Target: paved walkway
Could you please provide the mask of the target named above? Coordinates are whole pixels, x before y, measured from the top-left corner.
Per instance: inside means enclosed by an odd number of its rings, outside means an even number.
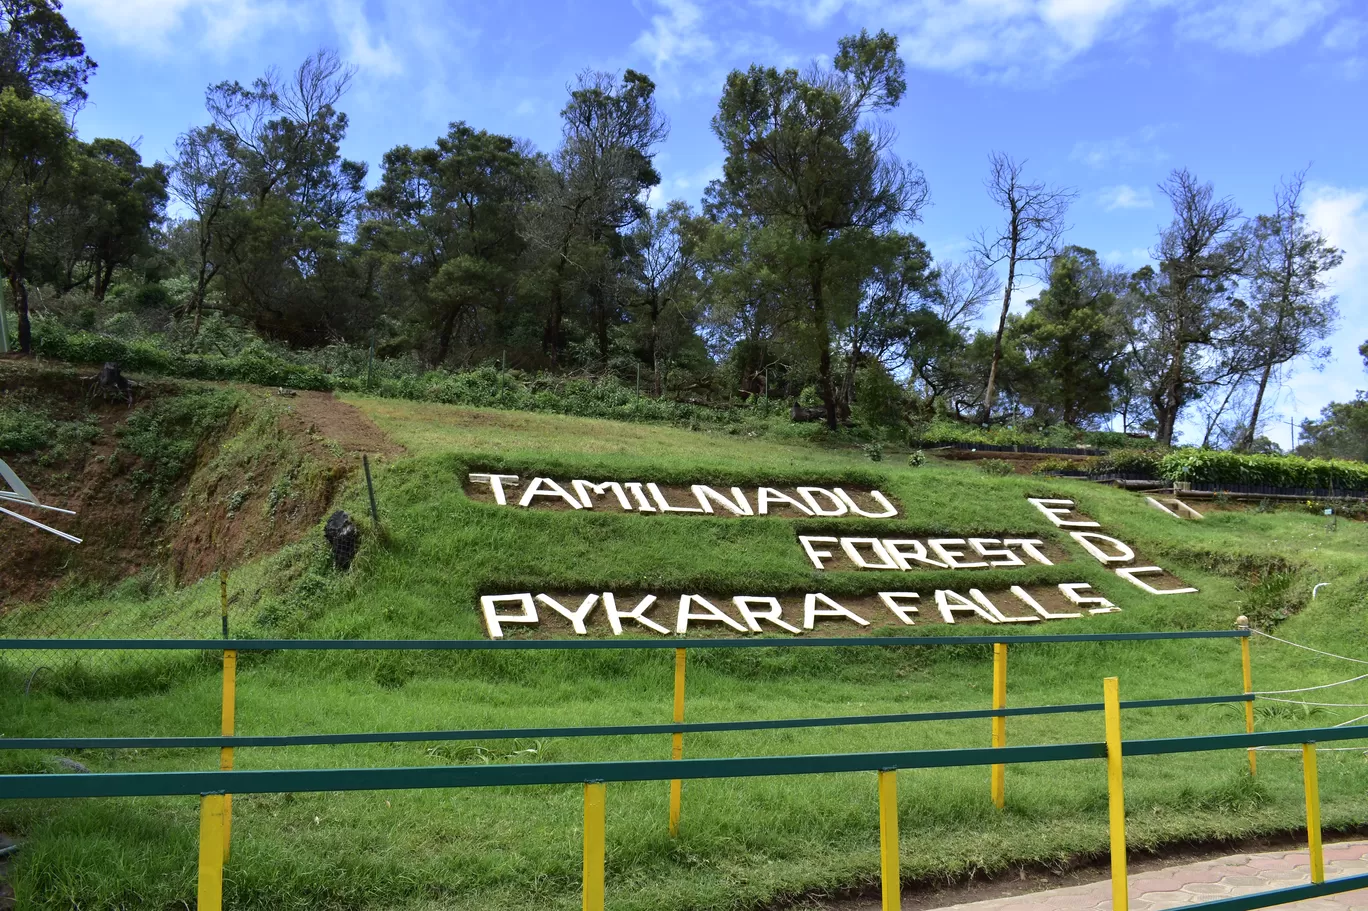
[[[1157,911],[1306,883],[1310,881],[1308,852],[1302,851],[1239,855],[1176,867],[1132,874],[1128,885],[1131,911]],[[1084,885],[1011,897],[949,906],[947,911],[1111,911],[1110,880]],[[1326,845],[1325,854],[1327,879],[1368,872],[1368,842]],[[1307,911],[1368,911],[1368,889],[1278,906]]]

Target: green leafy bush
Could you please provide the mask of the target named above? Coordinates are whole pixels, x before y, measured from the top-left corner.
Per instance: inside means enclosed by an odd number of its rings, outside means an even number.
[[[984,473],[993,476],[1006,476],[1014,473],[1014,467],[1010,462],[999,459],[983,459],[978,462],[977,467]]]
[[[942,416],[920,426],[917,438],[911,441],[917,445],[983,444],[1002,446],[1032,446],[1046,448],[1092,448],[1112,450],[1153,446],[1153,441],[1133,438],[1121,433],[1101,431],[1083,431],[1063,425],[1057,425],[1038,432],[1016,427],[994,426],[989,427],[961,422]]]
[[[1306,459],[1294,456],[1252,455],[1204,449],[1185,449],[1174,451],[1164,456],[1159,465],[1159,476],[1168,481],[1216,484],[1357,490],[1368,490],[1368,464],[1340,460]]]
[[[861,449],[869,460],[876,462],[882,461],[883,457],[883,444],[876,442],[862,445]]]
[[[48,447],[54,439],[56,428],[55,423],[43,413],[21,405],[11,405],[0,403],[0,453],[19,453],[34,452]]]
[[[1062,458],[1047,458],[1035,463],[1032,467],[1032,474],[1043,475],[1064,472],[1085,472],[1090,471],[1092,459],[1085,460]]]
[[[927,458],[925,454],[922,450],[918,449],[910,454],[908,458],[908,466],[912,468],[919,468],[926,464]]]
[[[1167,453],[1161,450],[1149,449],[1124,449],[1111,452],[1092,461],[1089,470],[1095,473],[1111,473],[1133,475],[1143,477],[1160,477],[1160,466]]]

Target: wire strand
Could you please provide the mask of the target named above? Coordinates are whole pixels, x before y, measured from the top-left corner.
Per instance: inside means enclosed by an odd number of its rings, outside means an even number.
[[[1368,703],[1354,704],[1356,703],[1334,703],[1312,702],[1300,700],[1284,699],[1273,697],[1261,697],[1268,701],[1296,705],[1316,707],[1347,708],[1368,708]]]
[[[1332,653],[1271,635],[1251,627],[1249,631],[1257,635],[1278,642],[1325,656],[1353,663],[1368,665],[1368,660],[1353,658]]]
[[[1315,691],[1335,687],[1368,679],[1368,673],[1351,678],[1331,683],[1299,688],[1271,691],[1257,691],[1253,695],[1265,697]]]

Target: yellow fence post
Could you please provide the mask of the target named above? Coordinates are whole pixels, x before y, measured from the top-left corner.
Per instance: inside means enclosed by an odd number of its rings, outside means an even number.
[[[686,649],[679,648],[675,650],[674,689],[673,718],[675,723],[683,723],[685,715],[685,685]],[[669,816],[668,830],[670,837],[677,837],[682,807],[682,781],[674,778],[670,783]],[[672,736],[672,760],[680,760],[683,756],[683,733],[675,732]]]
[[[223,656],[223,669],[221,731],[223,736],[233,736],[235,727],[235,685],[237,652],[232,649],[225,649]],[[222,845],[224,863],[228,860],[230,849],[232,813],[232,794],[224,794],[222,804]],[[220,769],[226,771],[232,770],[234,765],[234,751],[232,747],[221,747],[220,752]]]
[[[1247,695],[1252,693],[1252,667],[1249,635],[1247,633],[1241,640],[1242,667],[1244,691]],[[1252,734],[1255,729],[1254,725],[1255,717],[1253,700],[1245,702],[1245,710],[1246,732]],[[1257,774],[1256,750],[1251,748],[1247,751],[1250,771],[1252,776]],[[1245,630],[1249,630],[1249,623],[1248,618],[1242,615],[1236,620],[1237,628]]]
[[[603,911],[605,903],[605,840],[606,818],[605,807],[606,787],[603,782],[586,782],[584,786],[583,896],[582,911]]]
[[[1007,643],[994,643],[993,709],[998,710],[1005,709],[1007,700]],[[1005,808],[1005,764],[996,764],[991,767],[991,794],[994,805],[1000,809]],[[992,747],[997,748],[1006,747],[1006,720],[1004,716],[995,716],[992,720]]]
[[[1128,911],[1128,896],[1126,854],[1126,844],[1121,721],[1118,677],[1109,677],[1104,680],[1104,701],[1108,782],[1112,892],[1112,911]]]
[[[221,712],[221,736],[233,736],[235,729],[235,691],[237,654],[235,649],[225,649],[223,655],[222,703]],[[222,809],[223,831],[222,842],[224,863],[229,859],[231,840],[232,794],[224,794]],[[228,618],[227,571],[221,568],[219,572],[222,627],[224,639],[229,637]],[[220,770],[233,770],[234,750],[230,747],[221,747],[220,752]]]
[[[222,911],[224,849],[223,842],[223,794],[206,794],[201,797],[197,899],[197,911]]]
[[[878,771],[878,785],[880,816],[880,835],[882,911],[901,911],[899,857],[898,811],[896,769]]]
[[[1323,883],[1325,879],[1324,861],[1322,841],[1321,820],[1316,751],[1314,743],[1305,743],[1302,747],[1305,797],[1307,816],[1308,844],[1310,856],[1311,878],[1313,883]]]

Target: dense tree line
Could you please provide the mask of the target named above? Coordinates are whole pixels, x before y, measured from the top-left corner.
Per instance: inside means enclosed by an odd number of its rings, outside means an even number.
[[[642,377],[650,393],[716,402],[756,396],[801,398],[834,429],[850,417],[891,430],[941,413],[968,421],[1094,427],[1114,421],[1172,443],[1180,418],[1200,414],[1209,444],[1258,449],[1271,392],[1296,364],[1318,361],[1338,315],[1324,280],[1341,255],[1305,223],[1300,174],[1277,189],[1271,214],[1247,218],[1208,183],[1179,168],[1161,184],[1173,217],[1155,239],[1152,264],[1130,274],[1107,265],[1090,249],[1062,244],[1074,191],[1033,180],[1026,163],[999,152],[990,155],[986,190],[1003,217],[973,239],[973,255],[962,263],[936,262],[913,230],[930,196],[925,175],[893,153],[896,135],[884,117],[907,93],[907,74],[892,35],[862,33],[841,40],[829,65],[796,70],[756,64],[727,76],[712,124],[726,163],[699,206],[651,199],[662,181],[653,161],[669,127],[646,74],[583,72],[568,89],[559,144],[548,151],[458,120],[426,147],[397,146],[384,154],[377,174],[340,154],[349,121],[341,108],[354,73],[333,51],[318,51],[293,70],[208,87],[203,123],[179,136],[167,162],[145,163],[137,149],[113,139],[80,140],[71,125],[96,67],[55,0],[0,0],[0,261],[22,351],[31,351],[34,316],[105,332],[153,336],[184,351],[222,351],[247,339],[296,349],[332,345],[374,348],[377,356],[453,370],[477,364]],[[1035,298],[1013,310],[1014,295],[1031,279],[1039,280]],[[987,332],[978,321],[995,298],[1002,304]]]

